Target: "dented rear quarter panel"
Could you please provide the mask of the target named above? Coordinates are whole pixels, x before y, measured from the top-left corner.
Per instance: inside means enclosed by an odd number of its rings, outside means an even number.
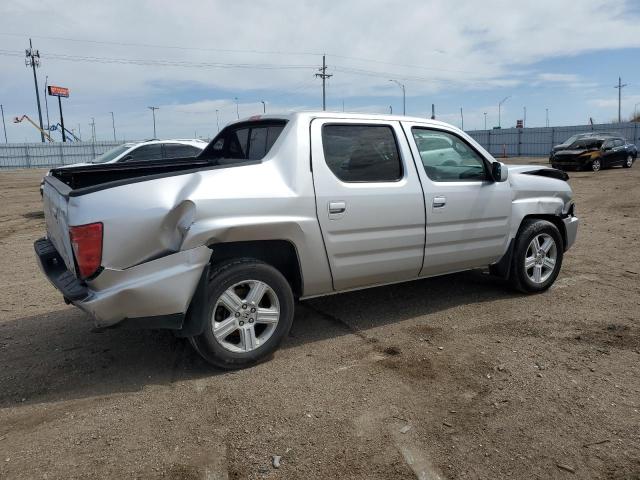
[[[104,224],[103,255],[102,263],[105,269],[123,270],[180,251],[192,249],[205,245],[211,248],[214,257],[216,244],[223,242],[261,240],[287,240],[295,246],[300,264],[305,296],[325,293],[331,290],[331,277],[316,216],[315,199],[309,162],[299,160],[309,157],[309,136],[304,123],[293,120],[287,125],[269,153],[261,162],[207,169],[113,187],[76,197],[69,197],[68,215],[70,225],[80,225],[100,221]],[[293,134],[292,129],[302,130]]]

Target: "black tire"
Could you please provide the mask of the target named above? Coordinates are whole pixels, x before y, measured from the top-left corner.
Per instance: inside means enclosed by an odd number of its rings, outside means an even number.
[[[597,172],[603,169],[602,161],[599,159],[595,159],[591,162],[590,167],[593,172]]]
[[[623,168],[631,168],[634,162],[632,155],[628,155],[627,157],[622,164]]]
[[[557,227],[552,223],[548,221],[539,219],[525,219],[520,227],[515,243],[510,272],[510,282],[514,288],[524,293],[538,293],[547,290],[555,281],[560,271],[562,265],[564,246],[562,237]],[[539,283],[534,282],[529,276],[525,267],[525,259],[530,245],[534,238],[542,234],[546,234],[554,240],[555,244],[555,252],[556,256],[555,265],[550,275],[543,282]]]
[[[254,365],[264,360],[274,352],[290,330],[294,315],[294,299],[291,287],[284,276],[275,268],[263,262],[248,258],[244,258],[228,262],[216,268],[210,275],[207,290],[207,302],[205,328],[202,334],[189,338],[190,342],[196,351],[209,363],[217,367],[225,369],[238,369]],[[213,310],[218,300],[226,290],[237,284],[252,280],[261,282],[267,285],[277,297],[280,313],[279,319],[272,334],[263,344],[252,350],[244,352],[234,352],[225,347],[213,334]],[[256,322],[253,328],[259,327]]]

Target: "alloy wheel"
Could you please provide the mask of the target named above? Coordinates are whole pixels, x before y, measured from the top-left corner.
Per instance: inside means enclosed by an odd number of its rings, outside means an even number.
[[[246,280],[231,286],[220,295],[213,309],[212,328],[214,336],[222,347],[232,352],[239,353],[244,353],[255,350],[266,343],[273,334],[280,319],[280,307],[276,293],[268,284],[257,280]]]
[[[542,233],[535,236],[531,241],[527,249],[524,261],[524,267],[526,274],[531,281],[537,284],[544,283],[554,272],[557,260],[558,252],[556,242],[549,234]]]

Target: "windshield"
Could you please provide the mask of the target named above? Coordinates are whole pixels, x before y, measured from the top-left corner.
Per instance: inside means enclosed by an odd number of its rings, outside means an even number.
[[[113,160],[129,149],[132,146],[124,144],[113,148],[104,153],[91,161],[91,163],[104,163]]]
[[[600,139],[586,138],[582,138],[584,139],[579,139],[574,142],[570,145],[568,149],[572,150],[593,149],[598,149],[601,147],[604,140]]]

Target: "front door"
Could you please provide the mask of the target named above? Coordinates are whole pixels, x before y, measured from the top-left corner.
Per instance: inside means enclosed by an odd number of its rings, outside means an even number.
[[[334,289],[341,290],[416,278],[422,266],[425,236],[425,211],[422,190],[410,152],[399,122],[368,121],[345,119],[315,119],[311,125],[313,178],[316,195],[317,214],[330,264]]]
[[[425,258],[421,276],[427,276],[485,266],[495,262],[505,253],[508,247],[512,201],[509,182],[494,182],[489,174],[490,162],[465,138],[453,130],[434,128],[418,124],[405,124],[405,130],[418,164],[421,178],[424,187],[427,217]]]

